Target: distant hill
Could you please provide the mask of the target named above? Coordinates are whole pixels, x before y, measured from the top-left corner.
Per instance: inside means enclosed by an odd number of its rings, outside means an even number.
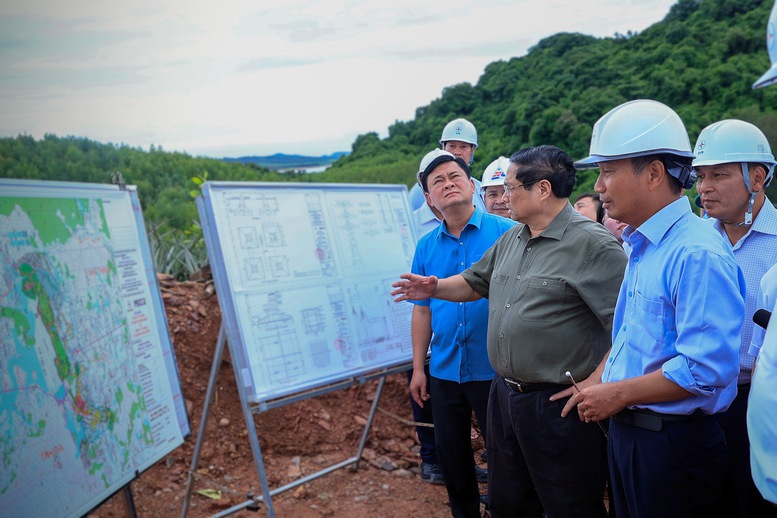
[[[223,158],[222,160],[229,162],[237,162],[245,164],[254,164],[272,170],[299,170],[313,167],[330,165],[343,156],[347,156],[349,152],[337,152],[329,155],[319,156],[290,155],[278,153],[268,156],[246,156],[235,158]]]

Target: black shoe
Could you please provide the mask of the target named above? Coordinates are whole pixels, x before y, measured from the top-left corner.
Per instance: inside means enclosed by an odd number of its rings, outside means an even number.
[[[485,483],[488,482],[488,473],[487,469],[479,467],[480,466],[475,465],[475,473],[477,482],[481,483]]]
[[[428,463],[422,461],[420,468],[420,474],[421,480],[428,483],[437,484],[444,484],[444,478],[442,473],[441,468],[438,464],[434,464]]]

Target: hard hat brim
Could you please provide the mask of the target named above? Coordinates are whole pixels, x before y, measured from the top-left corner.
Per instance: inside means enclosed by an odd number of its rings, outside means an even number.
[[[772,166],[777,165],[777,160],[767,158],[762,154],[751,154],[742,153],[720,159],[693,160],[692,167],[710,166],[731,163],[756,163],[772,165]]]
[[[579,169],[591,168],[597,166],[600,162],[605,162],[651,155],[662,154],[667,154],[679,157],[690,158],[694,158],[693,153],[689,152],[672,149],[657,149],[655,150],[642,151],[635,153],[614,156],[596,155],[591,155],[578,161],[574,162],[574,166]]]
[[[757,89],[761,88],[777,83],[777,62],[772,67],[757,80],[752,86],[753,89]]]

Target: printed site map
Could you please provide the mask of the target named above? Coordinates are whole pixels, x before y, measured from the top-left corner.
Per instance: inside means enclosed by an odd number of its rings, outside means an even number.
[[[154,307],[139,240],[135,210],[128,192],[101,188],[95,192],[53,188],[31,183],[0,185],[0,376],[0,515],[17,517],[36,516],[81,516],[181,443],[189,425],[180,411],[178,380],[170,381],[169,357],[165,359],[159,329],[167,329]]]

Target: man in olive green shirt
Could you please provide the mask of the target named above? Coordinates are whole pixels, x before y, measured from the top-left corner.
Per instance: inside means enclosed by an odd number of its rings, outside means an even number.
[[[567,201],[575,182],[575,170],[570,156],[552,145],[520,150],[512,156],[504,187],[513,219],[523,223],[506,232],[480,260],[462,274],[442,279],[406,274],[395,285],[396,301],[433,297],[453,301],[466,301],[489,298],[488,355],[497,375],[491,387],[488,413],[489,509],[494,518],[506,516],[541,516],[543,511],[549,516],[606,516],[603,500],[606,475],[605,437],[597,426],[560,415],[566,401],[548,399],[570,385],[564,373],[569,370],[576,379],[585,379],[604,358],[610,346],[612,318],[626,263],[625,253],[607,229],[577,213]]]

